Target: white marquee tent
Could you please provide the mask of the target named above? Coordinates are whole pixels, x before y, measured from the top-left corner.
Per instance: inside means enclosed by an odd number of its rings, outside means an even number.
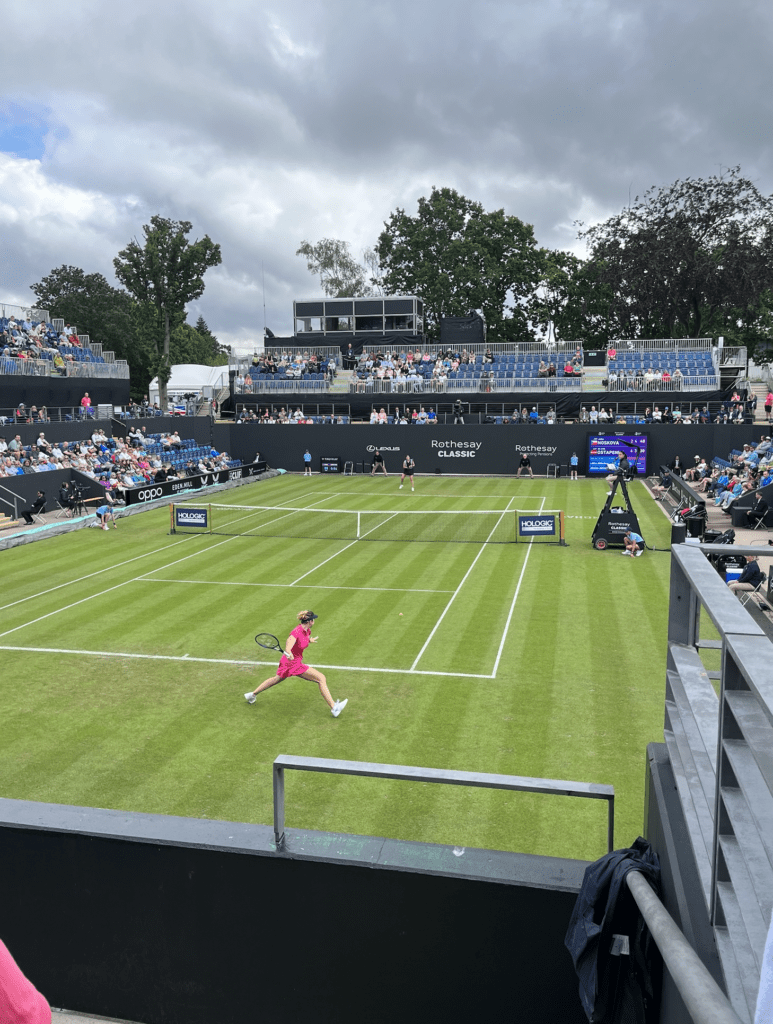
[[[197,364],[177,364],[172,366],[170,379],[167,386],[167,394],[170,399],[178,399],[188,394],[201,395],[211,398],[220,388],[228,385],[228,364],[214,367]],[[151,403],[158,401],[158,378],[156,377],[150,382],[148,394]]]

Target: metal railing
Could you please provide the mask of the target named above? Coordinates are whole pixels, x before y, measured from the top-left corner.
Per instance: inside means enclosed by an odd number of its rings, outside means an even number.
[[[644,392],[648,391],[659,392],[685,392],[705,390],[709,389],[716,390],[719,386],[719,377],[715,374],[690,375],[685,372],[681,379],[665,381],[661,380],[648,381],[643,377],[628,377],[613,379],[608,379],[606,390],[610,392],[620,391],[627,392]]]
[[[329,391],[331,382],[328,378],[313,381],[296,378],[282,380],[266,381],[261,379],[262,375],[258,375],[251,385],[234,388],[234,394],[269,394],[284,391],[298,392],[309,391]]]
[[[11,496],[12,501],[0,495],[0,502],[13,508],[13,515],[14,519],[18,519],[18,495],[3,485],[0,485],[0,490]]]
[[[52,377],[104,378],[129,379],[129,364],[124,360],[117,360],[101,362],[83,361],[65,361],[65,373],[61,373],[55,368],[51,359],[21,359],[17,357],[0,356],[0,375],[41,376]]]
[[[482,393],[511,392],[516,390],[554,392],[560,391],[579,392],[583,389],[581,377],[523,378],[475,377],[466,379],[428,378],[419,377],[418,379],[359,379],[349,381],[349,392],[365,394],[376,393],[380,394],[393,393],[415,394],[428,393],[463,393],[478,392]]]
[[[460,771],[288,755],[278,755],[273,764],[274,831],[277,850],[283,845],[285,832],[285,799],[284,770],[295,770],[364,777],[433,783],[491,789],[577,797],[607,801],[607,848],[610,853],[614,847],[614,787],[610,785]]]
[[[730,1002],[743,1021],[753,1019],[762,959],[773,902],[773,644],[762,627],[730,591],[706,555],[773,555],[769,547],[713,544],[695,545],[672,545],[664,736],[696,867],[722,965]],[[719,658],[719,671],[707,671],[700,654],[704,650]]]
[[[50,324],[49,311],[31,306],[22,306],[14,303],[0,302],[0,317],[5,318],[12,316],[23,320],[36,321],[44,321]]]
[[[714,340],[708,336],[703,338],[668,338],[646,339],[625,339],[615,340],[609,343],[608,348],[614,348],[621,354],[626,351],[643,352],[655,352],[689,350],[711,350]]]
[[[682,999],[687,1010],[695,1024],[743,1024],[727,998],[667,911],[642,874],[634,870],[627,873],[625,877],[627,885],[660,952],[666,967]]]

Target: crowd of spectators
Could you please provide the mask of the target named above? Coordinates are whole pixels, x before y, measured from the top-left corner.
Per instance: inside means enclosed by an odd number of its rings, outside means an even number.
[[[228,454],[207,446],[196,446],[195,442],[183,440],[177,431],[170,434],[148,435],[144,427],[133,429],[126,439],[108,437],[101,428],[95,428],[89,438],[72,442],[50,442],[42,431],[33,444],[24,445],[18,433],[8,441],[0,435],[0,478],[47,472],[60,469],[78,471],[103,485],[108,493],[122,500],[129,488],[231,468],[235,464]]]
[[[316,353],[306,351],[293,353],[286,351],[277,354],[267,353],[262,355],[254,354],[250,365],[243,374],[240,370],[235,379],[235,389],[238,394],[248,394],[261,389],[261,377],[265,379],[298,380],[308,379],[311,375],[335,378],[337,363],[335,355],[325,358]]]
[[[657,391],[662,390],[680,390],[684,383],[684,376],[678,366],[674,368],[673,373],[667,368],[662,369],[649,367],[646,371],[641,369],[616,370],[610,366],[607,378],[607,387],[611,390]]]
[[[380,380],[404,381],[407,385],[425,380],[446,381],[450,375],[464,366],[474,367],[476,363],[476,356],[465,349],[459,351],[441,349],[433,353],[429,351],[412,350],[402,353],[379,350],[362,352],[352,373],[352,383]],[[482,362],[484,366],[493,364],[495,356],[488,350],[483,355]]]
[[[68,325],[61,332],[57,332],[52,324],[41,321],[18,320],[12,317],[0,319],[0,354],[6,358],[18,360],[46,359],[51,361],[54,373],[66,377],[68,365],[76,361],[79,353],[83,353],[83,347],[75,328]]]
[[[716,457],[710,461],[699,455],[694,455],[693,466],[686,469],[682,467],[677,456],[668,466],[668,472],[653,489],[655,498],[661,501],[670,488],[670,476],[682,476],[696,492],[705,494],[706,498],[728,515],[732,515],[732,506],[741,498],[764,487],[773,482],[773,443],[770,436],[762,435],[757,443],[745,443],[742,449],[731,452],[728,460]]]

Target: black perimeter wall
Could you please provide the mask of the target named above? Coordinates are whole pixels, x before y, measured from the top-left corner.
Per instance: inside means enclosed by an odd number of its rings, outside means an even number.
[[[2,936],[21,966],[54,1006],[150,1024],[232,1024],[248,1021],[351,1024],[518,1021],[531,1024],[583,1022],[572,963],[562,943],[585,863],[470,850],[456,857],[451,848],[324,833],[288,832],[289,853],[275,854],[271,829],[259,826],[0,800],[0,872],[4,878]]]
[[[306,448],[313,454],[312,468],[318,469],[320,457],[340,457],[343,462],[366,463],[368,472],[376,446],[382,450],[388,472],[398,472],[407,453],[414,458],[418,473],[481,475],[515,474],[523,452],[529,454],[535,474],[545,474],[550,463],[565,467],[574,451],[580,459],[580,473],[585,472],[587,440],[591,434],[644,434],[649,438],[648,471],[653,472],[679,454],[685,467],[693,465],[694,456],[726,456],[729,451],[762,434],[763,426],[711,425],[628,427],[612,426],[604,431],[577,424],[534,425],[414,426],[376,426],[262,425],[248,423],[219,428],[224,445],[227,436],[229,453],[247,462],[253,459],[257,451],[272,467],[301,472]]]

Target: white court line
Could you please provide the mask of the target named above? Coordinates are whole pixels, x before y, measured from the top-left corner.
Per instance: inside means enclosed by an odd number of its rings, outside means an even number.
[[[193,540],[194,536],[191,536],[145,553],[131,558],[77,578],[17,600],[8,604],[0,606],[0,612],[26,601],[39,598],[67,586],[73,585],[98,575],[123,566],[162,551],[166,551],[173,547]],[[308,496],[304,494],[301,498]],[[310,494],[314,492],[306,492]]]
[[[294,583],[287,584],[251,582],[191,580],[165,579],[142,577],[141,582],[158,582],[162,583],[223,586],[261,587],[272,588],[293,588]],[[445,590],[437,590],[413,588],[364,587],[321,585],[315,584],[303,589],[319,589],[357,591],[367,591],[409,593],[422,593],[439,594],[452,593],[451,589]]]
[[[150,574],[166,569],[198,555],[206,551],[207,552],[214,550],[218,547],[237,539],[240,539],[243,535],[237,534],[210,546],[210,547],[194,552],[175,561],[151,570],[147,573],[143,574],[128,582],[134,582],[145,581]],[[269,522],[261,524],[261,528],[267,526],[296,514],[297,510],[292,508],[286,515],[277,517]],[[243,519],[250,518],[251,514],[235,518],[234,523],[237,523]],[[315,502],[308,508],[312,508],[319,502]]]
[[[429,497],[435,497],[448,500],[458,499],[467,500],[475,499],[481,502],[491,499],[506,499],[510,502],[515,495],[511,494],[503,495],[473,495],[463,492],[450,494],[428,492],[421,490],[414,492],[422,498]],[[368,496],[384,498],[385,492],[341,492],[332,492],[328,497],[343,497],[350,498]],[[522,501],[547,499],[528,495],[521,495]],[[495,511],[497,510],[484,509],[484,511]],[[470,509],[460,511],[476,511]],[[364,511],[374,511],[369,509]]]
[[[291,587],[296,584],[348,549],[362,539],[366,537],[375,530],[378,529],[391,519],[397,513],[393,513],[389,518],[375,526],[360,537],[353,541],[307,572],[292,582]]]
[[[92,600],[134,582],[144,581],[148,574],[125,581],[96,594],[92,594],[68,605],[50,612],[44,615],[0,633],[0,638],[44,620],[52,616],[71,609],[87,601]],[[161,571],[205,552],[213,551],[218,547],[237,539],[239,535],[233,537],[229,537],[224,540],[205,548],[201,548],[189,555],[149,571],[151,572]]]
[[[115,652],[0,645],[0,650],[34,653],[55,653],[82,657],[87,656],[141,660],[155,660],[254,667],[259,666],[276,666],[276,661],[261,661],[191,657],[187,654],[183,656],[176,656]],[[457,678],[492,679],[492,675],[451,672],[437,672],[426,670],[402,669],[333,665],[316,663],[316,667],[328,670],[367,673],[436,676]]]
[[[496,675],[504,646],[508,633],[522,581],[524,577],[529,558],[532,548],[534,537],[529,540],[529,545],[511,604],[492,672],[492,677],[496,677]],[[539,511],[542,512],[542,506]]]
[[[486,547],[488,542],[488,537],[487,540],[481,547],[478,553],[440,616],[412,665],[411,670],[413,671],[426,650],[434,635],[454,602],[466,580]],[[501,514],[495,525],[489,535],[489,539],[496,529],[505,513],[508,509],[506,508]]]
[[[120,567],[162,551],[168,551],[170,548],[194,539],[194,537],[187,537],[182,540],[171,543],[162,548],[155,549],[151,551],[116,564],[110,565],[102,569],[37,593],[2,606],[0,606],[0,611],[3,611],[23,602],[41,597],[54,591],[80,582],[86,580],[103,573]]]

